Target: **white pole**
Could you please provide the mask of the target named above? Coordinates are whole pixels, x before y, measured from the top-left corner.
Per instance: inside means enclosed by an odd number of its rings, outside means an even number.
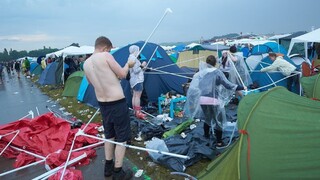
[[[136,149],[149,152],[152,152],[165,155],[181,158],[186,159],[190,159],[190,157],[188,156],[172,153],[166,152],[161,151],[152,149],[144,148],[136,146],[129,145],[124,143],[121,143],[113,141],[106,139],[100,138],[95,136],[89,135],[83,133],[82,135],[81,133],[81,135],[95,139],[96,139],[107,142],[118,145],[124,146],[128,148]]]
[[[153,30],[149,36],[146,40],[141,49],[140,50],[138,55],[141,53],[144,48],[151,37],[154,33],[155,31],[158,27],[164,18],[168,13],[172,13],[172,10],[169,8],[167,8],[164,13],[163,15]]]
[[[64,167],[62,166],[58,166],[60,167],[56,167],[56,168],[49,171],[37,177],[32,179],[32,180],[36,180],[43,179],[46,177],[49,177]],[[71,160],[66,164],[67,166],[81,160],[82,159],[88,156],[87,155],[86,153],[83,154]],[[63,177],[62,175],[61,177]]]
[[[63,170],[61,175],[60,180],[63,180],[63,177],[65,173],[67,167],[71,156],[72,150],[74,146],[76,138],[78,135],[78,134],[81,130],[79,129],[78,133],[75,134],[74,139],[73,139],[71,147],[69,151],[65,165],[63,166]]]
[[[99,142],[98,142],[94,144],[89,145],[76,149],[72,150],[72,152],[74,152],[89,148],[99,146],[99,145],[104,143],[105,142],[101,141]]]
[[[276,87],[278,85],[276,85],[271,77],[268,72],[265,72],[268,77],[271,81],[274,86]],[[259,65],[263,68],[264,68],[262,65],[262,64]]]
[[[10,147],[14,149],[25,153],[33,156],[40,159],[46,159],[46,158],[37,154],[24,150],[17,147],[11,145]]]
[[[148,67],[149,64],[157,50],[159,46],[157,46],[151,56],[148,62],[145,67]]]
[[[7,171],[1,174],[0,173],[0,177],[3,176],[4,176],[11,173],[24,169],[30,167],[41,163],[46,161],[46,159],[44,159],[39,161],[23,166],[18,168],[12,169],[14,170]]]
[[[40,115],[38,108],[36,106],[36,110],[39,117]]]
[[[94,114],[86,124],[84,128],[81,130],[84,131],[87,127],[97,114],[100,110],[100,108],[98,108]]]
[[[20,132],[18,129],[17,131],[13,131],[17,133],[14,135],[14,136],[5,147],[1,152],[0,155],[1,156],[4,151],[9,147],[12,142],[16,137],[19,133]],[[13,132],[11,133],[9,134],[13,134]],[[0,135],[1,138],[0,139],[3,137],[1,136]],[[7,135],[9,135],[8,133]]]

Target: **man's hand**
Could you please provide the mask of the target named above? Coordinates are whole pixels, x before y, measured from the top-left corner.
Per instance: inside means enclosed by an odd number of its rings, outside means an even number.
[[[135,65],[135,61],[131,60],[128,60],[127,63],[129,67],[130,68],[131,68]]]
[[[247,91],[247,87],[245,86],[244,85],[244,90]]]

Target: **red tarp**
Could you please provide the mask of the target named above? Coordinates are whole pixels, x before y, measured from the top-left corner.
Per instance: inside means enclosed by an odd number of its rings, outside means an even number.
[[[71,129],[70,123],[62,119],[55,117],[51,112],[32,119],[24,119],[4,125],[0,126],[0,135],[2,135],[18,130],[20,131],[16,138],[15,138],[11,144],[12,145],[47,158],[46,163],[50,168],[54,168],[64,163],[65,163],[75,135],[79,129]],[[4,157],[11,158],[17,158],[14,167],[20,167],[39,160],[35,157],[22,152],[21,153],[11,148],[9,146],[3,154]],[[86,153],[88,156],[76,164],[88,165],[90,161],[88,160],[96,155],[95,150],[91,148],[90,148],[72,153],[71,158],[72,159]],[[77,136],[73,149],[75,149],[98,142],[98,140],[82,136]],[[90,123],[84,132],[87,134],[94,135],[98,134],[97,128],[100,124]],[[0,152],[8,144],[15,134],[11,134],[3,137],[0,141]],[[78,178],[78,175],[69,175],[73,172],[78,170],[70,170],[68,176],[73,176]]]

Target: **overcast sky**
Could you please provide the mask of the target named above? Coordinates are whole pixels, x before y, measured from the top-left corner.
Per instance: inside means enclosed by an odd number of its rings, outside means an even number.
[[[141,40],[145,41],[167,8],[171,8],[173,13],[167,15],[155,33],[149,41],[157,43],[198,40],[202,37],[207,39],[217,35],[223,35],[229,33],[248,33],[252,32],[256,34],[271,33],[288,33],[301,30],[310,31],[312,26],[320,29],[320,0],[195,0],[0,0],[0,53],[4,48],[20,50],[28,50],[39,49],[44,46],[48,47],[63,48],[74,42],[84,45],[93,45],[96,38],[101,35],[108,36],[115,46],[123,46]]]

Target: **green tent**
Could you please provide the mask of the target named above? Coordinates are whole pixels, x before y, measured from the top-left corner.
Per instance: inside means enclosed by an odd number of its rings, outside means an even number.
[[[199,174],[198,178],[204,180],[230,180],[243,179],[262,180],[307,179],[320,179],[320,102],[303,97],[297,95],[288,91],[282,87],[276,87],[263,93],[251,94],[243,98],[238,107],[238,127],[240,134],[240,139],[225,152],[211,163],[208,167]]]
[[[33,68],[35,69],[30,73],[36,75],[40,75],[41,74],[43,70],[41,66],[41,65],[38,64],[36,67],[37,68]]]
[[[300,81],[303,88],[304,94],[307,96],[305,97],[311,98],[320,99],[320,74],[317,74],[317,75],[306,77],[302,77]]]
[[[78,91],[82,80],[84,75],[84,72],[82,71],[77,71],[73,73],[72,73],[68,78],[65,84],[64,90],[62,94],[62,96],[67,96],[76,97],[78,95]]]

